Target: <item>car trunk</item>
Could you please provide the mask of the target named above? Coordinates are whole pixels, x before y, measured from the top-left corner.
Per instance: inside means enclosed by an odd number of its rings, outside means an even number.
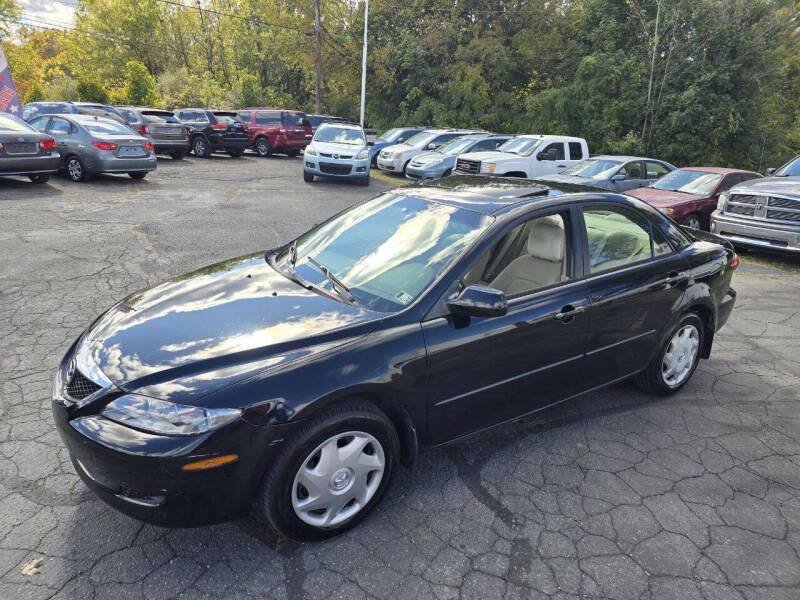
[[[141,158],[146,157],[149,153],[144,146],[147,140],[140,137],[132,137],[121,135],[109,135],[101,137],[95,137],[99,141],[116,143],[119,147],[112,153],[119,158]]]
[[[0,132],[0,142],[3,146],[3,150],[0,153],[0,158],[5,157],[14,158],[39,155],[42,151],[39,146],[39,142],[42,138],[42,135],[37,133],[9,132]]]
[[[221,134],[226,142],[236,143],[249,141],[248,134],[243,125],[238,119],[237,114],[232,112],[214,111],[213,114],[217,122],[216,124],[212,124],[212,128],[217,133]]]
[[[174,141],[187,140],[186,128],[169,112],[165,111],[143,111],[142,114],[144,118],[151,137],[155,141]]]

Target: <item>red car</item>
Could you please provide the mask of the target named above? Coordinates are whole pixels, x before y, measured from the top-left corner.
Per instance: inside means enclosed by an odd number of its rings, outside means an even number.
[[[685,167],[674,170],[660,178],[649,186],[632,189],[626,193],[647,202],[664,214],[683,225],[697,229],[709,230],[710,214],[716,207],[719,194],[737,184],[750,179],[761,177],[759,173],[743,170],[712,167]]]
[[[299,155],[300,151],[311,142],[312,126],[302,111],[274,108],[248,108],[238,112],[238,117],[248,129],[249,135],[249,147],[255,150],[261,157],[269,157],[273,152],[284,153],[291,157]]]

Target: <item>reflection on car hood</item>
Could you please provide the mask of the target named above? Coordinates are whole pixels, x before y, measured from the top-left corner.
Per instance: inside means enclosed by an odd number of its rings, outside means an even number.
[[[378,324],[381,313],[345,304],[303,288],[274,270],[260,253],[222,262],[173,279],[132,295],[102,315],[83,336],[82,349],[113,383],[126,390],[178,401],[192,401],[217,389],[281,364],[351,341],[369,332]]]
[[[404,143],[399,144],[391,144],[381,149],[384,151],[395,153],[402,153],[406,152],[410,150],[416,150],[417,148]]]
[[[668,190],[664,190],[648,187],[643,187],[627,191],[626,194],[633,196],[654,206],[673,206],[709,197],[700,195],[686,193]]]
[[[494,162],[511,158],[520,158],[518,155],[506,152],[490,151],[468,153],[457,156],[460,159]]]
[[[338,143],[322,142],[314,141],[314,146],[317,152],[322,152],[328,154],[343,154],[355,156],[367,146]]]
[[[415,164],[428,164],[442,160],[448,157],[444,153],[433,151],[419,153],[413,160]]]
[[[770,193],[800,197],[800,176],[793,176],[791,177],[771,177],[755,179],[736,185],[731,188],[731,193],[746,193],[750,192],[763,194]]]
[[[541,175],[536,177],[537,180],[545,182],[554,182],[571,184],[591,187],[601,189],[602,184],[607,182],[607,180],[600,179],[600,180],[589,177],[560,174],[555,173],[553,174]]]

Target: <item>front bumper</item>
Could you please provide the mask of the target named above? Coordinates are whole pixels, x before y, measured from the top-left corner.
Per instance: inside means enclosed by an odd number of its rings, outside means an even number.
[[[149,156],[138,158],[122,158],[111,155],[107,156],[100,156],[91,161],[87,166],[91,172],[100,173],[117,173],[144,172],[155,170],[157,167],[157,159],[155,153],[150,153]]]
[[[717,210],[712,213],[710,227],[711,232],[727,239],[736,245],[740,245],[796,253],[800,253],[800,225],[794,226],[750,219],[744,219],[722,213]]]
[[[262,476],[290,425],[256,426],[242,419],[211,433],[189,436],[169,436],[147,433],[114,422],[101,416],[96,405],[106,405],[104,398],[95,399],[87,405],[66,406],[62,394],[53,394],[52,411],[57,431],[67,448],[76,471],[89,488],[100,498],[123,513],[140,520],[164,526],[194,526],[221,522],[241,516],[249,510]],[[228,454],[239,454],[237,461],[210,469],[187,471],[181,469],[186,463]],[[62,363],[56,378],[56,389],[61,389],[70,353]],[[119,390],[108,390],[108,398],[118,395]]]
[[[49,155],[39,156],[17,157],[5,157],[0,160],[0,176],[34,175],[39,174],[52,174],[57,172],[61,166],[61,157],[58,152],[54,152]]]
[[[376,164],[380,170],[398,173],[402,173],[404,165],[404,161],[403,157],[398,157],[390,159],[382,158],[379,153]]]
[[[369,176],[370,170],[370,158],[356,159],[338,160],[317,155],[311,155],[305,154],[303,158],[303,169],[305,173],[312,174],[316,176],[332,177],[337,178],[365,178]]]
[[[422,179],[435,179],[443,177],[444,175],[451,166],[445,164],[441,164],[434,166],[415,166],[410,163],[406,168],[406,178],[417,180]]]

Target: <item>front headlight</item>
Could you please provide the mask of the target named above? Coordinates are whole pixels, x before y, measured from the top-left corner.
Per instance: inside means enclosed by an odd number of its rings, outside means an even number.
[[[312,143],[305,147],[304,153],[307,155],[311,155],[313,156],[317,154],[316,150],[313,144],[314,143]]]
[[[658,211],[665,215],[670,216],[672,216],[675,212],[673,208],[658,208]]]
[[[427,164],[423,165],[428,167],[433,166],[437,166],[443,163],[444,162],[444,158],[439,158],[427,163]]]
[[[730,193],[729,191],[725,191],[718,195],[717,210],[723,211],[727,202],[729,198]]]
[[[116,399],[107,405],[102,412],[102,416],[119,423],[154,433],[168,435],[192,435],[204,433],[223,426],[237,419],[242,413],[241,409],[220,408],[214,409],[183,405],[138,395],[128,394]]]
[[[356,159],[365,159],[369,158],[370,154],[369,148],[366,148],[362,150],[356,155]]]
[[[494,163],[482,163],[481,166],[480,172],[482,173],[486,173],[493,174],[495,170],[496,164]]]

